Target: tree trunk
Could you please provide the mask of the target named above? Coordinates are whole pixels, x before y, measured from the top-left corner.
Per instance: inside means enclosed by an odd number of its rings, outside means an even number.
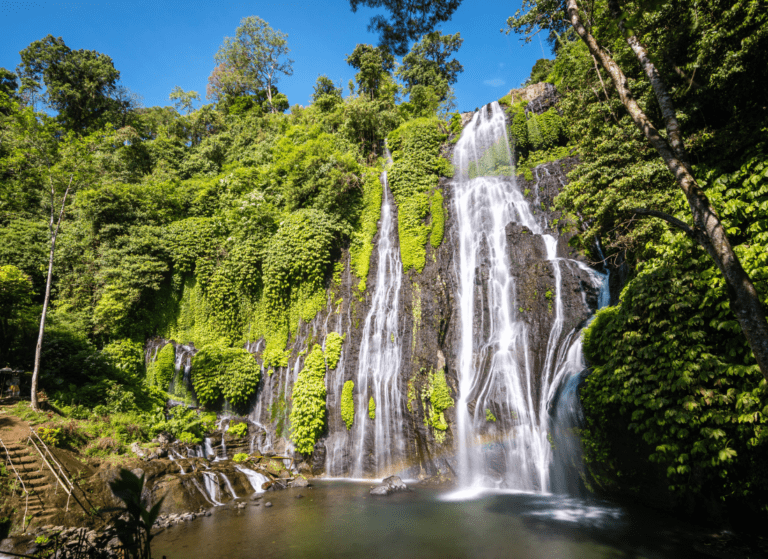
[[[35,354],[31,391],[31,405],[34,410],[39,411],[39,404],[37,395],[37,391],[40,368],[42,344],[44,336],[45,323],[50,297],[56,240],[64,214],[66,201],[72,182],[72,178],[70,178],[69,184],[64,194],[61,207],[55,229],[52,233],[45,295],[38,337]],[[51,224],[53,220],[54,211],[52,205],[51,212]]]
[[[628,38],[628,42],[650,80],[664,117],[670,143],[662,137],[635,100],[629,88],[627,79],[618,65],[608,53],[602,49],[581,21],[576,0],[567,0],[568,18],[574,29],[586,45],[592,55],[598,59],[611,78],[622,102],[633,120],[662,158],[686,197],[692,214],[694,226],[694,236],[714,261],[725,279],[731,307],[750,346],[763,376],[768,380],[768,325],[764,308],[752,283],[731,246],[719,217],[693,176],[688,165],[678,123],[671,99],[662,80],[643,47],[634,35]],[[611,7],[616,8],[615,3],[611,1]]]

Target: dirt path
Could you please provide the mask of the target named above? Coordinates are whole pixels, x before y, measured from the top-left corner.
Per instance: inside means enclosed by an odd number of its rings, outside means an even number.
[[[9,443],[17,442],[24,439],[28,436],[30,430],[30,426],[28,422],[18,417],[7,413],[11,406],[0,406],[0,437],[4,442]]]

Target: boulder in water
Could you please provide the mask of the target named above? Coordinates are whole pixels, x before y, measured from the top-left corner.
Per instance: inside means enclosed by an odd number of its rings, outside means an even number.
[[[371,489],[370,494],[372,495],[385,496],[397,492],[407,491],[409,489],[404,482],[397,476],[390,476],[382,480],[382,484]]]
[[[289,487],[294,488],[304,488],[309,486],[309,482],[306,478],[302,476],[299,476],[289,483]]]

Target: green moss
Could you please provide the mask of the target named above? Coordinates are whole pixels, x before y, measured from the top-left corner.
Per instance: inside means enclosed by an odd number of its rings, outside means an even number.
[[[368,415],[371,420],[374,420],[375,418],[376,413],[375,412],[376,408],[376,404],[374,399],[372,395],[369,400],[368,411]]]
[[[175,346],[171,343],[167,343],[159,351],[155,360],[149,365],[148,374],[148,378],[152,379],[152,383],[164,390],[167,390],[176,373],[175,368]]]
[[[297,451],[303,454],[311,454],[315,443],[325,427],[326,408],[325,367],[325,361],[322,348],[316,344],[308,356],[294,386],[292,398],[292,409],[290,414],[291,438]]]
[[[353,424],[355,412],[354,409],[354,400],[353,396],[354,382],[350,380],[344,383],[341,398],[341,416],[346,425],[347,429],[349,430]]]
[[[447,171],[438,151],[446,136],[441,130],[440,122],[434,118],[421,118],[406,122],[388,136],[388,143],[392,151],[394,163],[389,174],[389,183],[398,206],[398,229],[403,267],[405,272],[411,269],[421,272],[426,262],[426,243],[429,238],[432,227],[425,222],[430,210],[430,193],[437,187],[439,174]]]
[[[443,205],[443,197],[440,190],[436,190],[432,197],[430,209],[431,217],[432,221],[431,226],[430,244],[435,248],[439,247],[442,242],[444,234],[444,227],[445,215]]]
[[[486,408],[485,411],[485,417],[487,422],[495,422],[498,420],[497,419],[491,411],[491,410]]]
[[[332,332],[327,335],[325,342],[325,352],[328,368],[330,370],[335,370],[340,359],[343,341],[345,337],[335,332]]]
[[[454,401],[452,397],[446,381],[444,369],[435,372],[430,370],[427,376],[427,381],[422,390],[421,397],[423,408],[425,411],[425,425],[433,428],[433,433],[437,439],[439,435],[436,431],[446,431],[448,426],[444,413],[446,409],[454,405]],[[443,436],[439,437],[444,440]]]
[[[359,226],[352,234],[350,245],[351,263],[351,269],[360,281],[358,288],[361,292],[366,290],[366,283],[370,265],[370,260],[373,250],[373,239],[378,229],[378,221],[380,220],[383,189],[377,170],[370,168],[365,171],[365,179],[363,183],[363,206],[359,220]]]
[[[289,408],[284,393],[281,393],[269,408],[270,414],[270,420],[275,424],[275,433],[277,437],[282,437],[285,430],[285,428],[289,421]]]
[[[260,367],[251,354],[244,349],[226,347],[219,344],[211,344],[201,348],[192,360],[192,380],[196,395],[201,404],[208,405],[223,397],[233,405],[244,405],[256,391],[260,375]]]

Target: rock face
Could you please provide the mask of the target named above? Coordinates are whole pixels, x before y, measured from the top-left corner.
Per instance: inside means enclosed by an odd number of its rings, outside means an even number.
[[[454,197],[455,181],[442,177],[439,184],[444,198],[445,229],[442,243],[436,248],[426,242],[426,264],[420,273],[411,270],[403,274],[397,298],[397,337],[400,351],[393,391],[398,395],[397,411],[389,425],[377,426],[385,402],[375,402],[377,409],[370,414],[367,403],[361,410],[360,401],[368,402],[370,394],[362,394],[359,380],[364,325],[371,309],[380,265],[377,249],[372,253],[365,292],[358,291],[360,280],[352,273],[349,252],[342,252],[343,270],[334,282],[329,280],[326,306],[310,323],[300,321],[289,341],[288,366],[263,372],[248,415],[251,422],[247,436],[237,441],[218,436],[211,439],[215,453],[232,457],[235,451],[291,456],[298,471],[307,475],[372,477],[396,473],[413,478],[453,479],[456,475],[456,403],[459,397],[458,344],[460,330],[457,267],[458,226]],[[585,259],[567,245],[573,233],[561,214],[552,210],[553,200],[567,182],[566,174],[577,162],[574,157],[535,167],[532,181],[519,176],[516,185],[524,194],[542,231],[557,237],[557,256],[569,260],[560,264],[563,307],[563,336],[572,336],[597,307],[597,294]],[[546,355],[546,347],[554,318],[552,298],[555,292],[555,271],[541,240],[520,223],[512,221],[501,226],[507,245],[510,272],[516,283],[517,317],[526,324],[531,358],[537,368]],[[341,356],[335,369],[326,371],[326,428],[309,457],[294,453],[290,437],[290,409],[293,388],[309,349],[316,343],[323,345],[331,331],[344,335]],[[537,84],[511,92],[514,101],[525,101],[532,112],[544,111],[556,101],[556,93],[550,84]],[[397,446],[388,469],[377,469],[377,438],[397,431]],[[349,430],[341,417],[343,385],[354,380],[354,420]],[[432,399],[437,378],[444,378],[450,402],[435,415]],[[478,289],[475,323],[479,333],[487,327],[488,304]],[[514,427],[514,423],[488,420],[487,435],[494,438]],[[260,361],[266,345],[264,339],[249,340],[244,346]],[[395,226],[387,239],[399,247],[398,230]],[[478,283],[489,272],[479,258]],[[451,160],[453,146],[448,144],[443,155]],[[376,248],[381,241],[381,226],[373,242]],[[508,188],[515,188],[513,178],[507,177]],[[392,218],[396,221],[398,208],[394,205]],[[147,352],[157,352],[157,341]]]
[[[382,484],[375,487],[370,490],[370,495],[381,496],[386,496],[396,492],[408,491],[406,484],[397,476],[390,476],[382,480]]]
[[[549,83],[543,83],[541,84],[536,84],[543,86],[541,93],[527,103],[526,108],[525,107],[526,117],[530,113],[539,115],[545,112],[550,108],[555,106],[557,103],[559,98],[555,86]]]

